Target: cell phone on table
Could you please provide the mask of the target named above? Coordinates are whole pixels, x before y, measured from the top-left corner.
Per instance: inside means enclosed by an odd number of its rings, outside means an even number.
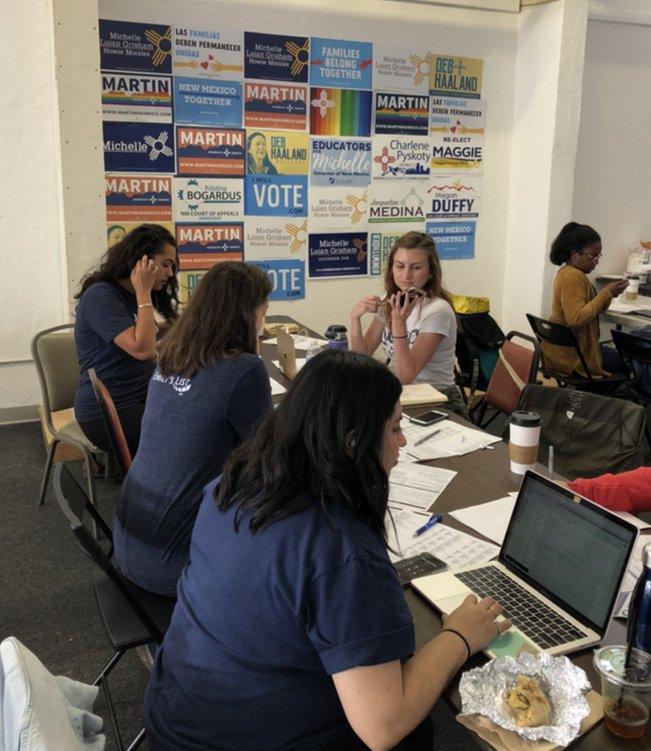
[[[428,426],[434,424],[447,418],[449,416],[445,413],[437,410],[430,410],[419,415],[409,417],[410,422],[422,426]]]
[[[395,563],[395,568],[400,582],[403,588],[408,587],[413,579],[432,574],[438,572],[447,568],[447,564],[429,553],[424,552],[410,558],[403,559]]]

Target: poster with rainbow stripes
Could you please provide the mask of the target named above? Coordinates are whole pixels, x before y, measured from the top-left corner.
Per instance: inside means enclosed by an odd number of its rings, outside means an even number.
[[[310,131],[311,135],[334,136],[369,136],[371,128],[372,100],[372,92],[364,90],[360,91],[319,87],[310,87]]]

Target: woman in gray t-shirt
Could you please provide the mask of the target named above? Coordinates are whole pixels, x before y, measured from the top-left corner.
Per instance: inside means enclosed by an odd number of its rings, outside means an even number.
[[[397,240],[390,253],[385,274],[385,297],[383,301],[376,295],[367,295],[354,306],[351,312],[351,346],[354,351],[372,355],[380,344],[402,384],[429,382],[448,397],[448,408],[461,414],[466,414],[460,392],[454,381],[454,368],[457,327],[455,315],[443,285],[441,267],[433,239],[425,233],[409,232]],[[376,314],[366,332],[362,334],[361,319],[366,312]],[[415,287],[416,293],[402,294]]]

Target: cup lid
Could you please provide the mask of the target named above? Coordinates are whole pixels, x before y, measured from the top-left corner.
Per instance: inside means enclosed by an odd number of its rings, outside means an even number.
[[[541,418],[539,414],[531,411],[515,411],[511,414],[510,421],[511,424],[524,427],[538,427],[541,423]]]
[[[603,678],[615,684],[634,689],[651,690],[651,655],[643,650],[632,648],[627,668],[626,662],[627,650],[627,645],[615,645],[601,648],[595,651],[593,658],[594,665]]]

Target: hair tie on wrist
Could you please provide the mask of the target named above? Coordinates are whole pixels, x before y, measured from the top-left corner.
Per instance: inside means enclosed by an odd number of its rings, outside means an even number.
[[[392,340],[399,339],[407,339],[408,337],[407,335],[403,336],[398,336],[392,335]]]
[[[444,632],[452,633],[459,637],[463,642],[467,650],[467,655],[466,660],[469,659],[472,653],[468,642],[466,638],[458,631],[454,629],[448,628],[444,628],[440,633],[446,633]]]

